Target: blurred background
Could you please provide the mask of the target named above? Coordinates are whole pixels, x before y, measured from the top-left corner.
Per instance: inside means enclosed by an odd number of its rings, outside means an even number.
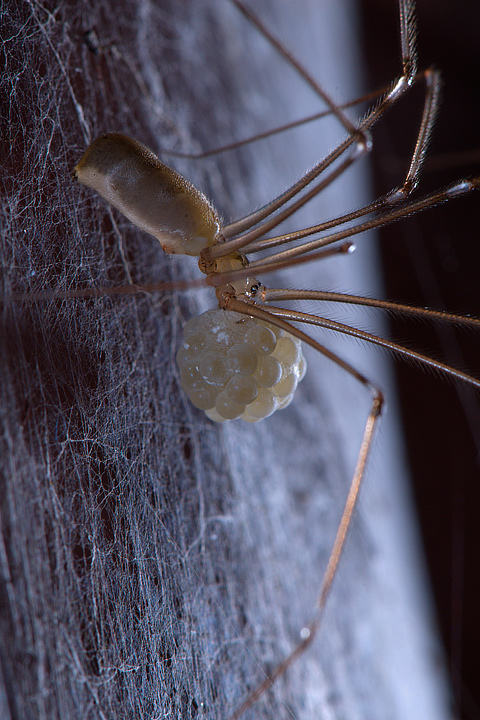
[[[445,381],[439,385],[438,378],[402,363],[395,364],[410,462],[441,634],[448,653],[455,698],[455,714],[467,719],[479,717],[480,666],[478,661],[480,588],[479,568],[480,546],[478,527],[480,512],[480,394]],[[441,106],[417,197],[461,178],[480,174],[478,89],[480,84],[480,54],[479,50],[480,4],[474,0],[453,3],[443,0],[421,0],[417,3],[419,68],[435,65],[441,70],[444,83]],[[480,286],[477,273],[480,262],[479,223],[480,195],[475,191],[470,197],[457,200],[381,231],[381,246],[388,298],[412,304],[480,316]],[[423,102],[421,82],[418,89],[389,114],[375,131],[374,163],[376,191],[380,194],[402,182],[415,137]],[[479,376],[479,338],[477,334],[448,326],[391,318],[391,336]],[[363,44],[371,88],[388,82],[398,71],[398,45],[392,42],[397,22],[395,3],[373,0],[362,0]]]

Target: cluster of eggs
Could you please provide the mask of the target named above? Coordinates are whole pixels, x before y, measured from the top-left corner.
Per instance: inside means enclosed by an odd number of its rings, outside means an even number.
[[[297,385],[305,374],[306,364],[299,339],[267,322],[222,309],[214,309],[192,318],[185,324],[183,341],[177,353],[177,358],[182,386],[193,404],[204,411],[210,419],[218,422],[238,418],[251,422],[256,422],[287,406],[292,398]]]

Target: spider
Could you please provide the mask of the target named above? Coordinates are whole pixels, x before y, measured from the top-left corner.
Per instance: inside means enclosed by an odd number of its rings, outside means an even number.
[[[413,4],[406,0],[399,3],[402,62],[402,73],[359,123],[354,123],[240,0],[231,0],[237,6],[315,90],[346,131],[346,139],[304,176],[266,206],[232,223],[222,224],[218,213],[203,194],[141,144],[119,133],[101,136],[91,144],[75,169],[75,177],[104,197],[143,230],[154,236],[167,253],[199,256],[199,268],[206,276],[207,285],[214,286],[220,310],[208,312],[187,324],[185,342],[177,357],[184,387],[192,402],[213,420],[222,422],[240,417],[253,423],[288,405],[306,368],[298,339],[333,361],[368,390],[372,398],[354,475],[317,601],[315,614],[294,650],[267,676],[232,715],[232,720],[241,716],[309,646],[316,635],[344,547],[384,400],[381,390],[361,372],[291,322],[321,326],[375,344],[479,388],[480,380],[399,344],[316,315],[270,305],[277,300],[317,300],[358,304],[436,320],[442,319],[478,327],[478,320],[351,295],[313,290],[268,289],[257,277],[263,273],[352,250],[352,244],[343,241],[369,229],[377,228],[478,188],[479,179],[463,180],[418,200],[408,199],[416,187],[437,111],[441,76],[433,67],[418,73],[415,57]],[[403,184],[365,207],[311,227],[272,236],[271,232],[371,150],[371,130],[384,113],[420,81],[425,82],[425,101],[415,149]],[[276,248],[260,260],[249,260],[246,255]],[[295,241],[296,245],[285,250],[279,248]]]
[[[85,413],[83,421],[78,420],[75,408],[69,404],[69,390],[74,382],[64,382],[64,376],[68,373],[62,363],[62,357],[70,353],[64,352],[57,352],[52,361],[53,374],[57,379],[57,394],[43,394],[49,401],[45,403],[46,407],[56,406],[53,399],[58,397],[60,405],[63,409],[53,426],[53,435],[55,439],[55,447],[62,448],[58,454],[54,450],[53,463],[49,454],[49,467],[59,467],[62,461],[70,456],[76,459],[73,470],[69,467],[60,474],[64,478],[72,477],[77,482],[69,484],[70,492],[64,493],[62,484],[56,485],[50,482],[45,486],[55,491],[52,495],[52,507],[58,508],[58,498],[62,512],[55,515],[63,531],[58,533],[57,537],[68,536],[73,531],[69,528],[75,527],[75,531],[81,539],[76,542],[73,556],[75,563],[75,572],[80,581],[89,587],[94,586],[94,601],[90,605],[88,591],[81,604],[77,601],[71,606],[77,608],[76,612],[86,612],[80,624],[84,630],[80,638],[76,638],[72,646],[72,658],[75,652],[75,663],[78,657],[82,668],[88,662],[94,667],[94,661],[97,657],[95,686],[101,689],[112,679],[110,674],[107,679],[107,683],[102,682],[107,674],[104,668],[118,667],[118,676],[134,682],[135,678],[140,676],[141,668],[148,667],[148,672],[145,676],[154,677],[154,673],[163,667],[168,668],[174,666],[177,660],[177,670],[182,661],[188,662],[188,653],[185,649],[185,645],[168,644],[168,640],[164,639],[162,627],[162,603],[158,602],[153,610],[149,605],[150,611],[142,605],[144,594],[143,589],[156,580],[156,587],[161,589],[162,599],[166,597],[170,581],[162,582],[162,574],[157,575],[162,565],[162,561],[156,565],[150,560],[156,556],[156,546],[174,547],[172,538],[176,536],[171,530],[169,523],[176,517],[175,503],[170,509],[169,514],[162,510],[158,499],[162,491],[163,483],[168,482],[160,472],[157,477],[147,478],[151,466],[144,454],[141,463],[135,464],[135,452],[140,445],[147,452],[153,445],[159,432],[157,425],[150,436],[145,436],[141,443],[137,444],[129,442],[129,435],[125,427],[133,426],[133,422],[122,415],[124,406],[121,392],[116,396],[118,390],[123,391],[126,397],[130,391],[129,372],[125,378],[114,380],[109,392],[103,393],[101,384],[90,414]],[[269,329],[274,335],[278,326],[275,322],[281,325],[282,313],[275,317],[262,315],[262,310],[268,311],[269,305],[264,305],[259,301],[268,299],[268,291],[263,284],[263,277],[260,273],[253,275],[257,280],[251,281],[246,287],[246,293],[242,290],[244,267],[240,267],[236,275],[229,273],[226,279],[226,286],[233,284],[236,291],[232,294],[229,289],[226,296],[220,284],[218,292],[222,304],[229,304],[230,308],[235,301],[243,303],[242,310],[249,310],[243,314],[245,318],[251,318],[253,312],[254,319],[269,324]],[[129,634],[125,634],[126,626],[122,626],[117,630],[106,622],[102,623],[103,612],[112,621],[117,617],[121,617],[121,612],[111,614],[111,597],[116,597],[118,609],[122,608],[122,595],[134,598],[128,607],[130,611],[135,608],[133,615],[135,620],[134,627],[130,627],[133,633],[139,622],[145,631],[150,621],[155,630],[148,636],[149,640],[142,646],[144,655],[138,654],[133,657],[119,653],[119,657],[124,657],[122,661],[113,662],[112,657],[117,657],[114,652],[109,656],[109,644],[100,642],[101,638],[116,638],[112,643],[112,647],[116,647],[115,643]],[[222,536],[223,528],[228,527],[229,517],[227,500],[216,517],[210,513],[203,525],[199,523],[201,530],[193,537],[178,535],[186,541],[177,543],[177,559],[181,556],[187,569],[196,569],[197,557],[195,553],[197,547],[207,545],[215,542],[215,536]],[[347,137],[344,155],[339,156],[335,169],[340,175],[341,163],[353,165],[354,156],[365,154],[370,142],[368,122],[373,122],[371,115],[364,123],[362,127],[357,128],[355,122],[352,128],[351,122],[345,115],[343,110],[334,103],[330,103],[330,110],[344,128]],[[119,434],[123,438],[121,443],[116,434],[117,427],[108,426],[108,432],[99,433],[100,440],[96,443],[89,440],[92,436],[91,430],[96,419],[101,417],[102,406],[115,393],[115,408]],[[414,206],[397,201],[399,197],[395,195],[385,199],[385,202],[372,209],[372,216],[375,222],[390,222],[398,211],[399,217],[414,211]],[[347,373],[360,388],[372,393],[372,407],[369,423],[367,427],[367,444],[371,444],[368,440],[372,435],[371,425],[377,422],[374,418],[381,404],[380,394],[367,375],[352,369]],[[95,367],[98,360],[101,364],[101,355],[97,358],[97,345],[92,342],[91,349],[87,343],[84,347],[84,359],[81,352],[73,353],[77,356],[78,369],[85,371],[79,374],[85,377],[88,389],[92,392],[95,386],[95,372],[85,372],[89,368],[83,368],[83,363]],[[204,478],[202,471],[198,470],[196,460],[197,449],[195,445],[195,438],[193,435],[189,447],[186,441],[183,450],[186,459],[193,457],[195,472],[193,476],[192,485],[197,483],[199,499],[206,493],[204,487],[206,479],[211,484],[215,482],[214,472],[210,473],[208,478]],[[229,642],[219,636],[216,651],[220,660],[218,666],[213,663],[215,656],[211,650],[207,638],[202,642],[205,647],[205,656],[212,658],[212,676],[216,676],[220,672],[224,674],[223,668],[229,667],[223,660],[222,653],[228,654]],[[169,474],[179,486],[177,503],[179,507],[188,507],[192,490],[175,467]],[[213,610],[209,616],[208,612],[204,618],[199,618],[195,629],[199,636],[203,631],[202,637],[209,638],[217,632],[218,620]],[[195,604],[191,606],[191,617],[188,613],[187,603],[182,607],[182,594],[179,590],[173,604],[175,608],[181,608],[176,616],[180,627],[186,620],[194,616]],[[130,333],[126,332],[125,348],[122,343],[121,350],[128,358],[121,367],[128,368],[128,361],[138,370],[141,355],[136,355],[128,339]],[[133,162],[139,155],[135,153],[138,148],[133,141],[117,137],[109,137],[115,148],[126,147],[128,156]],[[105,53],[94,60],[97,80],[101,79],[103,73],[108,75],[109,63],[112,58]],[[215,592],[221,593],[223,586],[222,573],[217,570],[215,574],[206,572],[204,576],[209,578],[206,584],[211,584],[213,588],[212,598],[216,597]],[[199,429],[199,435],[202,440],[213,433],[211,420],[200,419],[200,412],[194,415]],[[224,545],[220,545],[225,551],[226,561],[238,569],[238,559],[235,554],[235,545],[234,538],[229,546],[223,535]],[[430,87],[430,95],[427,91],[427,98],[434,109],[436,103],[435,72],[427,74],[422,77]],[[86,570],[89,556],[94,558],[92,578],[97,577],[106,579],[104,594],[101,581],[96,584],[87,582]],[[148,434],[147,428],[153,428],[152,416],[148,413],[144,416],[139,416],[136,423],[141,436],[144,431]],[[301,653],[306,645],[311,642],[317,630],[318,626],[314,619],[314,624],[310,628],[310,634],[304,631],[301,645],[297,649],[297,653]],[[328,592],[329,582],[335,569],[339,553],[339,546],[337,542],[337,550],[333,557],[324,587],[323,602]],[[130,502],[138,487],[138,499],[143,495],[147,498],[146,507],[140,512],[135,512],[135,505]],[[420,143],[420,150],[414,155],[413,170],[410,175],[410,181],[414,181],[421,163],[422,155],[422,143]],[[88,511],[84,517],[80,505],[76,505],[73,511],[69,509],[68,498],[71,494],[72,499],[81,497]],[[254,703],[263,688],[260,687],[258,691],[249,697],[244,705],[234,713],[234,717],[238,717],[241,712]],[[364,446],[359,465],[359,470],[356,475],[356,486],[360,482],[363,464],[369,447]],[[468,187],[458,183],[455,189],[446,192],[445,196],[436,196],[438,200],[442,197],[449,197],[457,192],[468,191]],[[79,393],[78,406],[78,414],[87,404],[88,392]],[[75,454],[81,438],[87,439],[85,455],[81,456]],[[145,571],[138,586],[129,584],[135,573],[134,567],[140,572]],[[424,123],[425,143],[430,129],[430,120],[434,113],[433,109],[430,115],[427,110],[425,116],[428,120]],[[58,607],[56,627],[63,628],[64,615],[56,602],[54,607]],[[37,371],[43,367],[41,350],[37,350],[35,358]],[[53,297],[53,305],[55,310],[62,303],[61,292],[57,292]],[[257,483],[261,483],[267,478],[263,478],[259,462],[254,470],[261,476],[252,478]],[[244,622],[245,634],[248,638],[248,633],[251,626],[251,617],[247,614]],[[265,657],[269,657],[270,669],[272,666],[272,655],[265,646],[265,638],[259,637],[265,649]],[[146,544],[135,556],[131,557],[132,548],[139,547],[140,538]],[[294,338],[297,331],[293,327],[286,329],[284,325],[278,330],[291,333]],[[106,321],[102,326],[106,334],[110,331],[114,324]],[[168,557],[164,564],[173,567],[175,563],[173,555]],[[194,714],[193,704],[182,712],[182,716],[188,716],[187,712]],[[197,701],[200,694],[192,688],[189,695]],[[209,272],[209,277],[215,282],[221,279],[218,274]],[[153,523],[146,522],[144,526],[140,524],[146,517],[152,517],[157,522]],[[154,415],[157,401],[153,397],[150,402],[150,406]],[[106,457],[108,447],[113,448],[114,452],[107,462]],[[52,562],[52,567],[60,568],[69,563]],[[119,321],[114,325],[121,329],[131,327]],[[179,423],[177,415],[173,415],[168,424]],[[136,524],[141,529],[135,537],[132,532]],[[296,671],[299,664],[289,668],[289,675]],[[402,94],[406,83],[397,88],[398,94]],[[426,207],[435,200],[435,196],[424,202]],[[122,63],[118,52],[114,58],[116,63]],[[409,48],[404,54],[404,66],[409,66],[406,57]],[[272,422],[276,422],[277,418],[281,415],[281,411],[272,417]],[[64,528],[61,524],[61,517],[68,518]],[[83,170],[89,167],[88,156],[83,165]],[[208,257],[204,257],[204,270],[210,261]],[[121,538],[125,536],[125,547],[121,550]],[[112,216],[113,235],[115,233],[115,216]],[[244,261],[235,256],[235,261],[242,266]],[[410,7],[407,3],[403,3],[402,7],[405,12]],[[74,83],[69,86],[72,93],[78,85]],[[256,591],[263,594],[263,589],[259,583]],[[436,363],[438,369],[448,371],[441,364]],[[180,396],[176,397],[176,404],[184,402]],[[294,372],[300,377],[303,371],[299,368]],[[144,304],[139,302],[140,312],[144,312]],[[475,326],[475,320],[465,320],[465,322]],[[282,674],[285,666],[280,666],[277,674]],[[243,317],[238,323],[242,328],[245,324]],[[272,627],[265,625],[265,632],[272,631]],[[112,586],[108,586],[108,576],[112,577]],[[81,687],[92,687],[91,683],[83,683]],[[42,502],[39,507],[49,507],[48,503]],[[82,642],[85,649],[85,660],[82,655]],[[96,502],[89,504],[88,497],[92,497]],[[382,109],[378,111],[379,119],[385,107],[385,103]],[[192,648],[197,647],[198,658],[198,646],[195,646],[192,632]],[[70,344],[74,343],[74,338],[68,335]],[[82,476],[87,473],[88,468],[88,483]],[[181,580],[176,574],[175,578],[181,587]],[[143,338],[140,334],[139,347],[143,344]],[[233,616],[236,621],[241,623],[241,617]],[[66,295],[74,296],[75,292],[67,291]],[[133,543],[128,544],[127,539],[134,537]],[[234,697],[239,697],[240,691],[238,687]],[[152,599],[159,596],[154,592],[150,595]],[[272,678],[272,672],[267,666],[267,673]],[[38,697],[44,698],[46,693],[38,693]],[[239,428],[238,433],[239,437],[245,437]],[[348,245],[342,248],[344,252],[350,249]],[[36,404],[32,403],[32,412],[35,412]],[[157,441],[161,445],[164,437],[160,437]],[[135,645],[129,639],[126,646]],[[108,562],[108,567],[103,568],[104,560]],[[260,707],[260,703],[254,706],[255,712]],[[64,556],[68,558],[68,544]],[[197,514],[202,518],[202,507]],[[73,372],[71,379],[75,379],[77,373]],[[303,581],[301,576],[297,578],[297,583]],[[354,487],[352,496],[356,496],[356,488]],[[263,652],[259,662],[260,666],[264,656]],[[173,632],[174,637],[180,636],[178,632]],[[182,694],[177,691],[178,697],[182,700]],[[205,588],[200,587],[198,592],[202,593]],[[278,658],[280,653],[276,652],[273,657]],[[78,75],[71,76],[78,82]],[[136,373],[131,372],[132,382]],[[101,148],[101,142],[93,147]],[[248,648],[251,642],[247,639],[246,644]],[[120,576],[122,580],[120,584],[113,584],[118,582]],[[329,176],[329,169],[326,167],[326,175]],[[88,551],[88,547],[93,547],[94,551]],[[105,569],[105,573],[99,572],[101,568]],[[171,677],[177,677],[172,670]],[[252,434],[250,442],[255,442]],[[134,465],[136,469],[134,473],[131,469]],[[391,309],[392,305],[382,306]],[[267,544],[263,551],[268,552]],[[80,304],[72,303],[76,308]],[[86,311],[90,304],[86,302]],[[341,526],[345,530],[346,522]],[[116,551],[111,553],[113,545]],[[100,153],[101,157],[105,158],[105,154]],[[245,252],[252,248],[245,247]],[[414,168],[417,160],[419,166]],[[263,449],[266,455],[268,448]],[[115,472],[112,471],[112,466],[116,468]],[[85,529],[82,535],[81,526]],[[450,317],[442,314],[442,318]],[[186,412],[194,413],[193,409]],[[160,620],[155,624],[156,617]],[[420,85],[423,79],[419,77]],[[160,537],[160,531],[165,534]],[[79,175],[83,171],[79,168]],[[292,567],[292,574],[296,571]],[[210,607],[208,601],[205,606]],[[218,247],[215,243],[212,248]],[[136,669],[130,672],[131,667]],[[117,497],[119,502],[115,505]],[[411,67],[408,72],[413,72]],[[416,207],[421,207],[421,202]],[[283,212],[280,207],[278,212]],[[103,221],[108,225],[108,220]],[[93,517],[96,522],[91,522]],[[238,306],[234,306],[237,312]],[[132,592],[129,596],[129,588]],[[124,617],[128,617],[127,611]],[[62,661],[62,667],[66,666]],[[165,686],[168,687],[168,679]],[[252,269],[248,268],[249,274]],[[89,294],[95,295],[94,291]],[[224,709],[225,715],[228,711]],[[210,532],[211,527],[215,528]],[[270,290],[270,300],[272,295]],[[208,702],[206,706],[208,712]],[[143,329],[144,325],[140,323]],[[346,363],[349,368],[350,364]]]

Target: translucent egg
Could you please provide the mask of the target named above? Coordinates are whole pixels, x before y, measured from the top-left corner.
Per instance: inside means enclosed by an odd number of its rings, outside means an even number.
[[[256,400],[248,406],[248,414],[253,419],[249,421],[257,421],[273,414],[278,407],[278,403],[277,399],[271,391],[267,389],[260,389]]]
[[[245,412],[245,404],[240,404],[231,399],[226,389],[218,394],[215,404],[215,408],[221,417],[228,419],[235,419],[240,417]]]
[[[274,333],[267,327],[259,325],[254,325],[253,327],[249,328],[245,334],[244,339],[245,343],[254,347],[258,356],[265,355],[270,355],[274,350],[277,343],[277,339]]]
[[[283,373],[280,381],[273,386],[272,390],[277,397],[284,398],[288,396],[293,394],[297,386],[298,382],[296,374],[293,372],[288,373]]]
[[[279,361],[271,355],[261,358],[254,376],[259,386],[266,388],[270,388],[277,384],[282,376],[282,367]]]
[[[254,347],[246,345],[235,344],[227,353],[227,363],[232,375],[237,374],[245,376],[249,376],[253,374],[257,368],[258,362],[256,351]]]
[[[243,376],[235,375],[230,379],[225,387],[225,390],[231,399],[241,404],[248,405],[254,401],[258,394],[258,386],[254,379],[251,375],[247,376]]]
[[[299,340],[283,330],[265,322],[232,312],[218,309],[209,311],[188,321],[184,329],[184,340],[176,355],[181,383],[193,404],[206,412],[207,417],[216,422],[239,418],[252,422],[257,422],[289,404],[297,384],[304,376],[306,365]]]
[[[198,364],[198,368],[202,376],[208,384],[216,385],[223,387],[230,377],[228,364],[226,356],[218,352],[212,351],[204,353]]]

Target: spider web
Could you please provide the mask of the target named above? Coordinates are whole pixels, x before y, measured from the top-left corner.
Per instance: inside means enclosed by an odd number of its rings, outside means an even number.
[[[53,296],[61,291],[179,279],[187,272],[93,195],[73,185],[70,172],[89,142],[102,132],[122,130],[153,148],[213,145],[246,134],[250,113],[238,114],[238,107],[264,108],[268,81],[252,96],[234,68],[251,62],[245,26],[228,4],[160,2],[22,3],[2,5],[2,67],[3,203],[1,256],[3,288],[1,364],[2,480],[1,537],[2,718],[225,718],[263,677],[259,667],[272,667],[292,647],[311,606],[333,537],[349,474],[337,454],[332,424],[326,415],[292,409],[269,425],[217,427],[191,408],[180,391],[174,361],[181,323],[202,300],[168,293],[119,298],[61,299]],[[322,664],[294,670],[250,715],[255,718],[292,717],[281,701],[287,697],[295,717],[311,717],[313,706],[344,717],[351,705],[356,684],[369,694],[369,717],[383,717],[386,694],[374,701],[382,671],[375,663],[359,674],[369,654],[367,641],[355,640],[342,617],[355,611],[362,619],[369,598],[340,578],[342,608],[332,618],[321,648]],[[210,194],[228,217],[254,206],[256,150],[232,163],[223,158],[188,167],[190,179]],[[346,567],[370,553],[368,540],[360,532]],[[33,303],[8,300],[14,293],[32,294],[51,291],[51,299]],[[315,453],[299,453],[293,429]],[[280,472],[290,479],[288,490],[279,480]],[[312,484],[323,491],[312,498]]]

